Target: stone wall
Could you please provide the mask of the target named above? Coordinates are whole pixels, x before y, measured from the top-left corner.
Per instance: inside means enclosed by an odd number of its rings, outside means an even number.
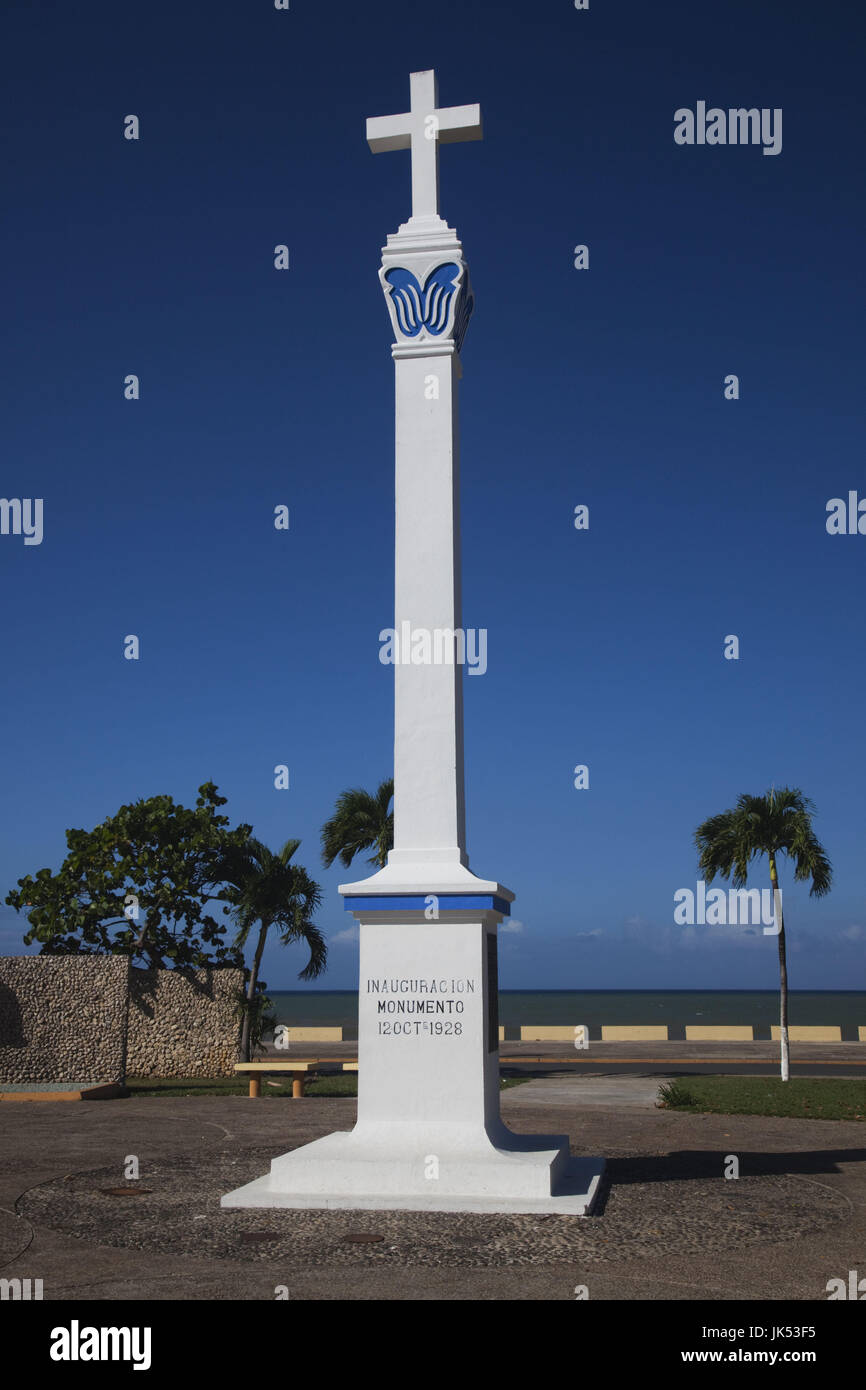
[[[130,969],[128,957],[103,955],[0,957],[0,1082],[115,1082],[127,1075],[162,1077],[210,1077],[231,1075],[238,1056],[241,1023],[235,1012],[244,974],[238,969],[183,971]]]
[[[117,1082],[124,1074],[129,958],[105,955],[0,957],[0,1080],[8,1082]]]
[[[132,1076],[177,1077],[211,1077],[232,1075],[239,1049],[241,1021],[235,1014],[243,979],[242,971],[235,969],[185,971],[132,969],[128,1035],[127,1072]]]

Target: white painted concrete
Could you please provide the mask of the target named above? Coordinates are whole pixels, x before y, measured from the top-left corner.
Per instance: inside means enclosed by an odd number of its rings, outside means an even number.
[[[435,218],[438,214],[438,143],[476,140],[482,137],[480,106],[476,105],[438,109],[438,86],[434,71],[429,70],[410,74],[410,111],[399,115],[371,118],[367,120],[367,140],[373,153],[411,148],[412,197],[413,219]]]
[[[352,908],[361,926],[358,1121],[353,1132],[333,1134],[273,1160],[270,1174],[222,1198],[222,1205],[586,1213],[594,1198],[603,1164],[597,1159],[570,1159],[566,1136],[517,1136],[503,1125],[499,1112],[496,934],[503,904],[514,896],[496,881],[477,878],[469,868],[465,841],[462,668],[446,663],[395,666],[395,843],[384,869],[364,880],[339,887],[342,895],[374,900]],[[481,136],[478,107],[439,110],[433,73],[411,75],[411,113],[369,121],[367,135],[374,150],[412,149],[413,216],[384,247],[380,277],[395,334],[396,448],[395,629],[454,630],[461,626],[458,423],[459,351],[471,308],[468,269],[457,236],[438,215],[438,139],[469,139]],[[429,895],[446,897],[430,921],[421,909]],[[482,902],[447,905],[447,894],[487,896]],[[435,114],[437,138],[428,138],[430,114]],[[410,900],[389,905],[388,895]]]

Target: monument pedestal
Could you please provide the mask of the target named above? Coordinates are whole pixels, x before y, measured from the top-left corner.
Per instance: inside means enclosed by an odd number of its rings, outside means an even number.
[[[402,1139],[392,1133],[370,1136],[359,1133],[334,1134],[273,1160],[270,1173],[221,1198],[222,1207],[375,1210],[406,1210],[503,1214],[549,1214],[584,1216],[590,1212],[604,1167],[601,1158],[573,1158],[558,1164],[567,1147],[566,1139],[506,1134],[511,1148],[451,1147],[446,1153],[442,1130],[433,1128],[424,1135],[413,1136],[397,1156]],[[447,1186],[434,1180],[418,1183],[419,1154],[438,1148],[451,1182]],[[531,1144],[564,1143],[565,1150],[522,1147]],[[515,1195],[524,1189],[534,1191],[536,1195]]]
[[[359,1008],[359,1119],[353,1132],[332,1134],[274,1159],[267,1175],[222,1198],[224,1207],[391,1209],[487,1212],[587,1214],[595,1197],[603,1166],[601,1159],[571,1159],[566,1136],[532,1136],[512,1134],[500,1121],[496,950],[498,911],[481,905],[475,913],[440,903],[440,920],[426,921],[419,898],[406,910],[373,906],[372,898],[362,912]]]

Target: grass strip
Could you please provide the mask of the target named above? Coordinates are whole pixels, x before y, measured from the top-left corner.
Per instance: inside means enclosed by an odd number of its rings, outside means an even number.
[[[715,1113],[840,1120],[866,1120],[866,1081],[858,1078],[792,1078],[784,1083],[780,1078],[737,1076],[689,1076],[674,1079],[660,1085],[659,1098],[662,1108],[694,1113]]]

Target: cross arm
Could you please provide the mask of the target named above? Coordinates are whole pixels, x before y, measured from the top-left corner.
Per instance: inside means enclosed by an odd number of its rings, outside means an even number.
[[[441,143],[467,142],[483,138],[480,104],[474,104],[442,109],[436,113],[438,118],[438,136]]]
[[[410,148],[411,144],[411,117],[410,112],[398,115],[368,118],[366,124],[366,138],[372,152],[382,152]]]

